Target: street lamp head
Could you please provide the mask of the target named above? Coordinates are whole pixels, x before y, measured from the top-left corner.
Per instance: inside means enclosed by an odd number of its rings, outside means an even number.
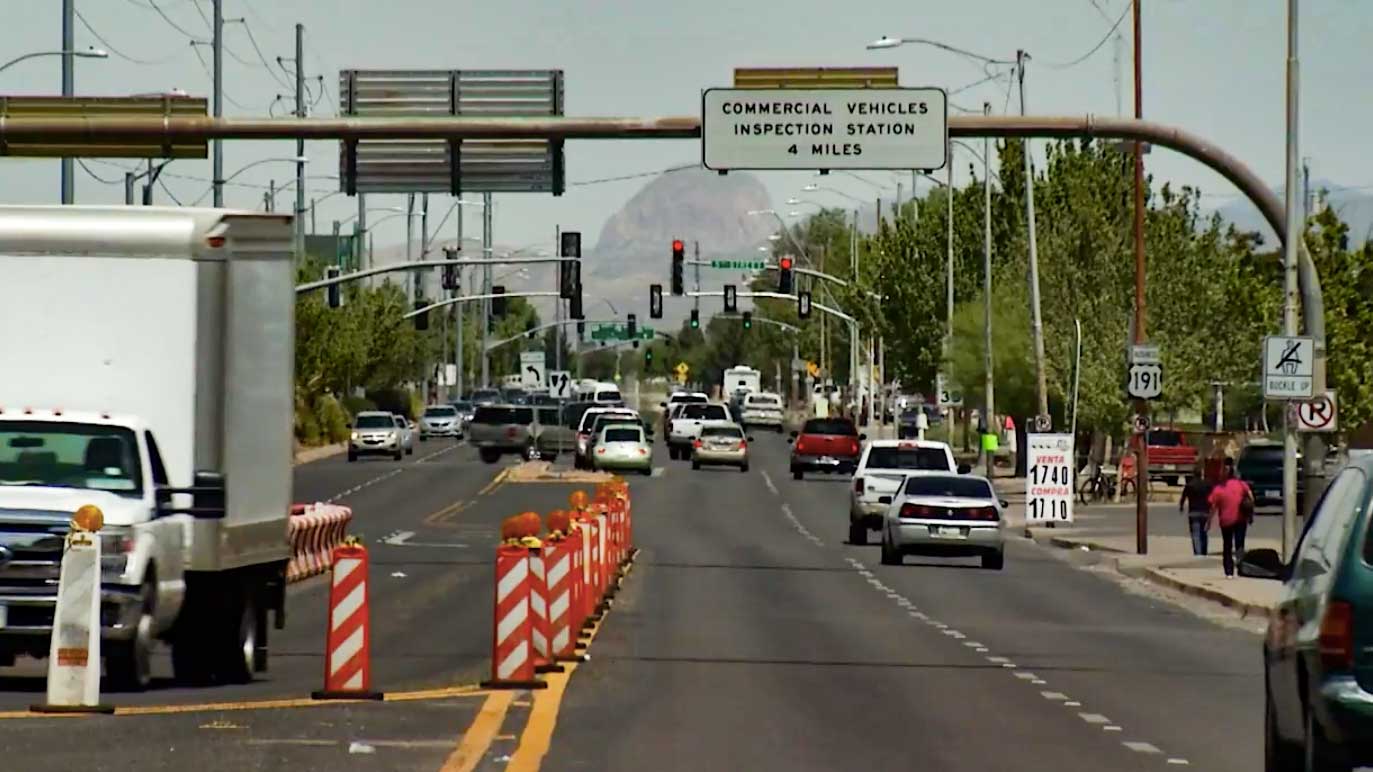
[[[866,49],[873,50],[892,48],[899,46],[903,43],[903,39],[884,36],[866,45]]]
[[[789,198],[786,202],[787,205],[792,206],[798,205],[802,203],[800,199],[792,197],[794,198]]]
[[[819,190],[819,186],[812,184],[806,184],[802,189],[803,192],[815,192]]]
[[[788,211],[787,216],[793,218],[801,216],[801,212],[792,210],[794,211]]]
[[[96,58],[103,59],[108,58],[109,54],[106,50],[92,47],[84,52],[74,52],[75,56],[90,58]]]
[[[768,236],[768,241],[777,241],[781,239],[781,234],[773,233]]]

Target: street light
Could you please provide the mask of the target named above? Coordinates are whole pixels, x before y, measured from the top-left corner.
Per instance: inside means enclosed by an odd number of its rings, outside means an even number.
[[[926,45],[974,59],[989,64],[1016,65],[1018,61],[990,58],[970,51],[937,41],[925,38],[913,37],[892,37],[884,36],[866,45],[867,50],[874,50],[894,48],[904,45]]]
[[[33,52],[19,56],[0,65],[0,73],[12,66],[26,60],[41,57],[70,55],[74,57],[83,58],[106,59],[110,55],[105,50],[92,47],[84,51],[49,51]]]
[[[802,192],[826,192],[835,194],[851,200],[861,204],[868,203],[864,200],[835,188],[825,186],[821,186],[813,184],[808,184],[802,188]]]

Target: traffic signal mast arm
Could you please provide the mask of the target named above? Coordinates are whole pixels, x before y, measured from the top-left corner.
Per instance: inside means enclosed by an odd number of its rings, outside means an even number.
[[[506,338],[489,342],[486,347],[487,351],[509,344],[537,333],[558,327],[580,323],[608,325],[623,323],[619,320],[610,319],[600,320],[587,320],[563,319],[544,323]],[[656,336],[673,339],[672,334],[654,330]],[[506,297],[519,297],[514,294],[507,294]],[[625,340],[618,343],[631,343],[632,341]]]
[[[560,296],[558,291],[522,291],[458,296],[433,303],[414,310],[406,314],[401,318],[408,319],[423,313],[455,304],[478,300],[504,298],[555,297]]]
[[[484,265],[512,265],[575,262],[578,258],[542,257],[528,258],[465,258],[415,261],[371,268],[305,283],[295,286],[295,293],[301,294],[333,285],[355,281],[371,276],[393,272],[452,266],[458,267]]]
[[[763,292],[739,291],[735,295],[740,298],[769,298],[790,300],[795,303],[798,299],[796,295],[773,292]],[[812,300],[812,307],[837,317],[851,323],[857,323],[855,318],[841,311]],[[725,293],[721,291],[686,292],[687,297],[723,297]]]

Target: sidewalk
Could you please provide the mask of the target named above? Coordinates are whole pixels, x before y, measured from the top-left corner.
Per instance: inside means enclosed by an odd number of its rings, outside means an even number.
[[[347,447],[347,442],[314,447],[302,447],[295,452],[292,465],[302,465],[344,453]]]
[[[1136,555],[1136,515],[1133,503],[1116,505],[1074,505],[1074,523],[1050,528],[1042,525],[1024,526],[1025,479],[997,478],[993,486],[1011,505],[1008,521],[1015,530],[1043,545],[1105,553],[1108,563],[1121,573],[1231,607],[1243,615],[1267,615],[1275,605],[1281,586],[1277,581],[1243,578],[1225,579],[1221,559],[1222,542],[1218,526],[1211,528],[1207,556],[1194,556],[1185,516],[1171,503],[1153,503],[1149,506],[1147,555]],[[1250,549],[1262,547],[1281,548],[1281,518],[1260,512],[1248,533],[1245,546]]]

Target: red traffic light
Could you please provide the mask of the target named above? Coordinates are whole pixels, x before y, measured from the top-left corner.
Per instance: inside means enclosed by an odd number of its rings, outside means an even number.
[[[792,257],[784,256],[779,259],[779,267],[783,270],[791,270],[793,265]]]
[[[684,243],[680,240],[674,240],[672,243],[672,248],[675,252],[679,252],[684,250]]]

